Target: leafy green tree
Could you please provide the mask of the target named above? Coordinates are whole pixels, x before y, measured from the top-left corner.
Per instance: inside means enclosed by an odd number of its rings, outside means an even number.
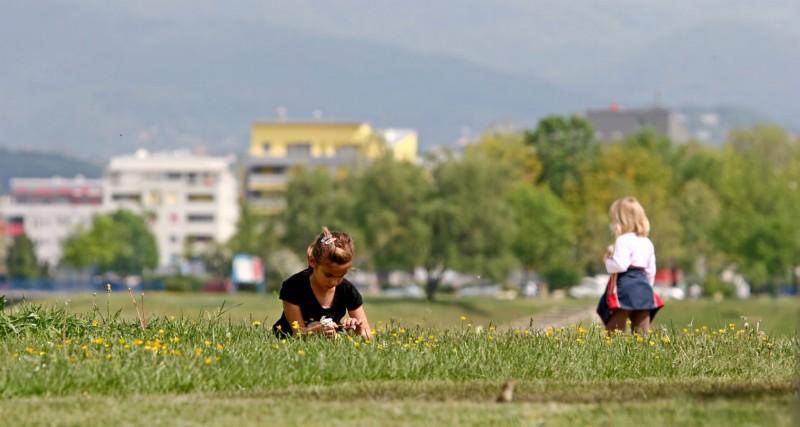
[[[385,273],[396,269],[409,271],[424,262],[424,253],[418,249],[426,246],[431,237],[430,230],[423,215],[425,202],[430,197],[431,182],[423,169],[410,163],[394,161],[391,157],[386,156],[378,159],[356,176],[351,197],[354,199],[353,214],[353,224],[360,232],[363,251],[363,255],[370,260],[369,267],[377,271],[382,278]]]
[[[40,267],[37,261],[34,244],[25,234],[21,234],[13,239],[12,244],[7,253],[6,264],[9,277],[20,279],[29,279],[39,277],[40,273]]]
[[[512,243],[513,252],[523,268],[523,286],[527,283],[530,271],[538,271],[546,274],[566,268],[574,240],[571,213],[565,205],[547,188],[536,188],[528,184],[521,183],[509,194],[509,200],[516,224],[516,233]]]
[[[580,186],[582,166],[594,157],[598,147],[594,140],[594,134],[590,124],[586,119],[576,116],[567,117],[559,116],[549,116],[542,119],[535,130],[525,134],[525,141],[536,149],[536,153],[542,165],[542,169],[538,182],[548,185],[557,196],[563,197],[569,185]]]
[[[613,238],[608,228],[608,208],[615,199],[626,196],[634,196],[642,203],[651,222],[651,238],[655,246],[659,266],[675,265],[683,255],[681,241],[682,231],[677,209],[678,199],[674,197],[674,187],[673,170],[665,158],[664,142],[651,132],[645,132],[623,142],[605,145],[595,160],[583,170],[583,184],[579,190],[568,192],[568,203],[575,213],[577,236],[576,254],[578,262],[590,272],[603,271],[602,258],[606,246],[611,243]]]
[[[484,133],[477,142],[466,147],[466,151],[471,155],[486,157],[497,163],[502,164],[508,175],[510,180],[535,184],[542,172],[542,165],[533,146],[527,143],[524,134],[495,131],[490,130]]]
[[[345,230],[355,238],[359,236],[348,226],[351,222],[352,214],[352,203],[351,190],[346,188],[342,178],[336,176],[326,169],[318,168],[309,169],[298,167],[292,171],[292,175],[288,183],[286,195],[287,205],[282,215],[282,224],[284,228],[283,240],[284,244],[304,259],[307,246],[320,232],[322,226],[326,226],[332,230]]]
[[[791,282],[793,269],[800,258],[800,229],[797,225],[797,214],[800,210],[800,194],[797,190],[800,165],[800,145],[781,129],[773,126],[757,126],[751,129],[732,132],[724,151],[720,190],[722,209],[721,219],[715,234],[718,246],[755,285],[756,290],[773,290],[779,285]]]
[[[127,210],[119,210],[109,214],[98,215],[93,219],[91,227],[87,230],[79,230],[68,237],[65,241],[63,248],[62,264],[82,268],[94,267],[99,273],[112,272],[122,275],[140,275],[146,270],[156,268],[158,261],[158,251],[155,238],[144,220],[139,216]]]
[[[510,184],[507,172],[501,164],[483,156],[467,153],[461,159],[450,158],[436,164],[433,170],[433,190],[425,209],[426,221],[430,228],[431,239],[427,247],[419,247],[426,253],[424,265],[428,273],[426,292],[428,299],[433,299],[445,270],[451,268],[463,272],[482,275],[494,280],[503,280],[515,261],[510,247],[515,232],[513,213],[505,196]]]

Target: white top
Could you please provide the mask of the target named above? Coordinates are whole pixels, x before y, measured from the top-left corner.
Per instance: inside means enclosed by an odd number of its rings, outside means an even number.
[[[638,236],[633,233],[626,233],[617,237],[614,246],[614,252],[611,258],[605,258],[605,265],[608,273],[619,273],[627,271],[632,266],[644,268],[649,281],[652,287],[654,283],[656,269],[656,261],[654,247],[649,238]]]

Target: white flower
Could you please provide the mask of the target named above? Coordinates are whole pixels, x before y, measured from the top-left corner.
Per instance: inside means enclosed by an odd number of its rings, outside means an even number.
[[[325,327],[336,327],[336,322],[334,321],[330,318],[326,316],[324,316],[320,319],[320,323]]]

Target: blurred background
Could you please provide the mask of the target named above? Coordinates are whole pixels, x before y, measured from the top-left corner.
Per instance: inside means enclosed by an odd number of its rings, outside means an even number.
[[[605,287],[602,253],[613,240],[608,228],[607,208],[614,199],[632,194],[642,202],[650,218],[658,262],[657,286],[666,298],[749,298],[752,294],[796,296],[800,274],[800,139],[800,49],[800,5],[796,1],[676,0],[668,2],[610,1],[309,2],[257,1],[80,1],[0,2],[0,222],[0,292],[7,294],[118,288],[221,292],[276,290],[285,277],[305,267],[304,251],[323,225],[354,235],[358,260],[349,278],[372,296],[435,299],[439,293],[491,299],[597,297]]]

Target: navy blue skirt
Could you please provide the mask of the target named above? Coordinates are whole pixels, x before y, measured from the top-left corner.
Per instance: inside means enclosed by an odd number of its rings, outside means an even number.
[[[664,304],[660,297],[656,294],[650,284],[644,269],[636,267],[631,267],[626,272],[612,274],[607,285],[606,290],[598,303],[597,312],[606,325],[616,310],[639,311],[649,311],[651,321]],[[615,294],[608,291],[613,287],[617,289]]]

